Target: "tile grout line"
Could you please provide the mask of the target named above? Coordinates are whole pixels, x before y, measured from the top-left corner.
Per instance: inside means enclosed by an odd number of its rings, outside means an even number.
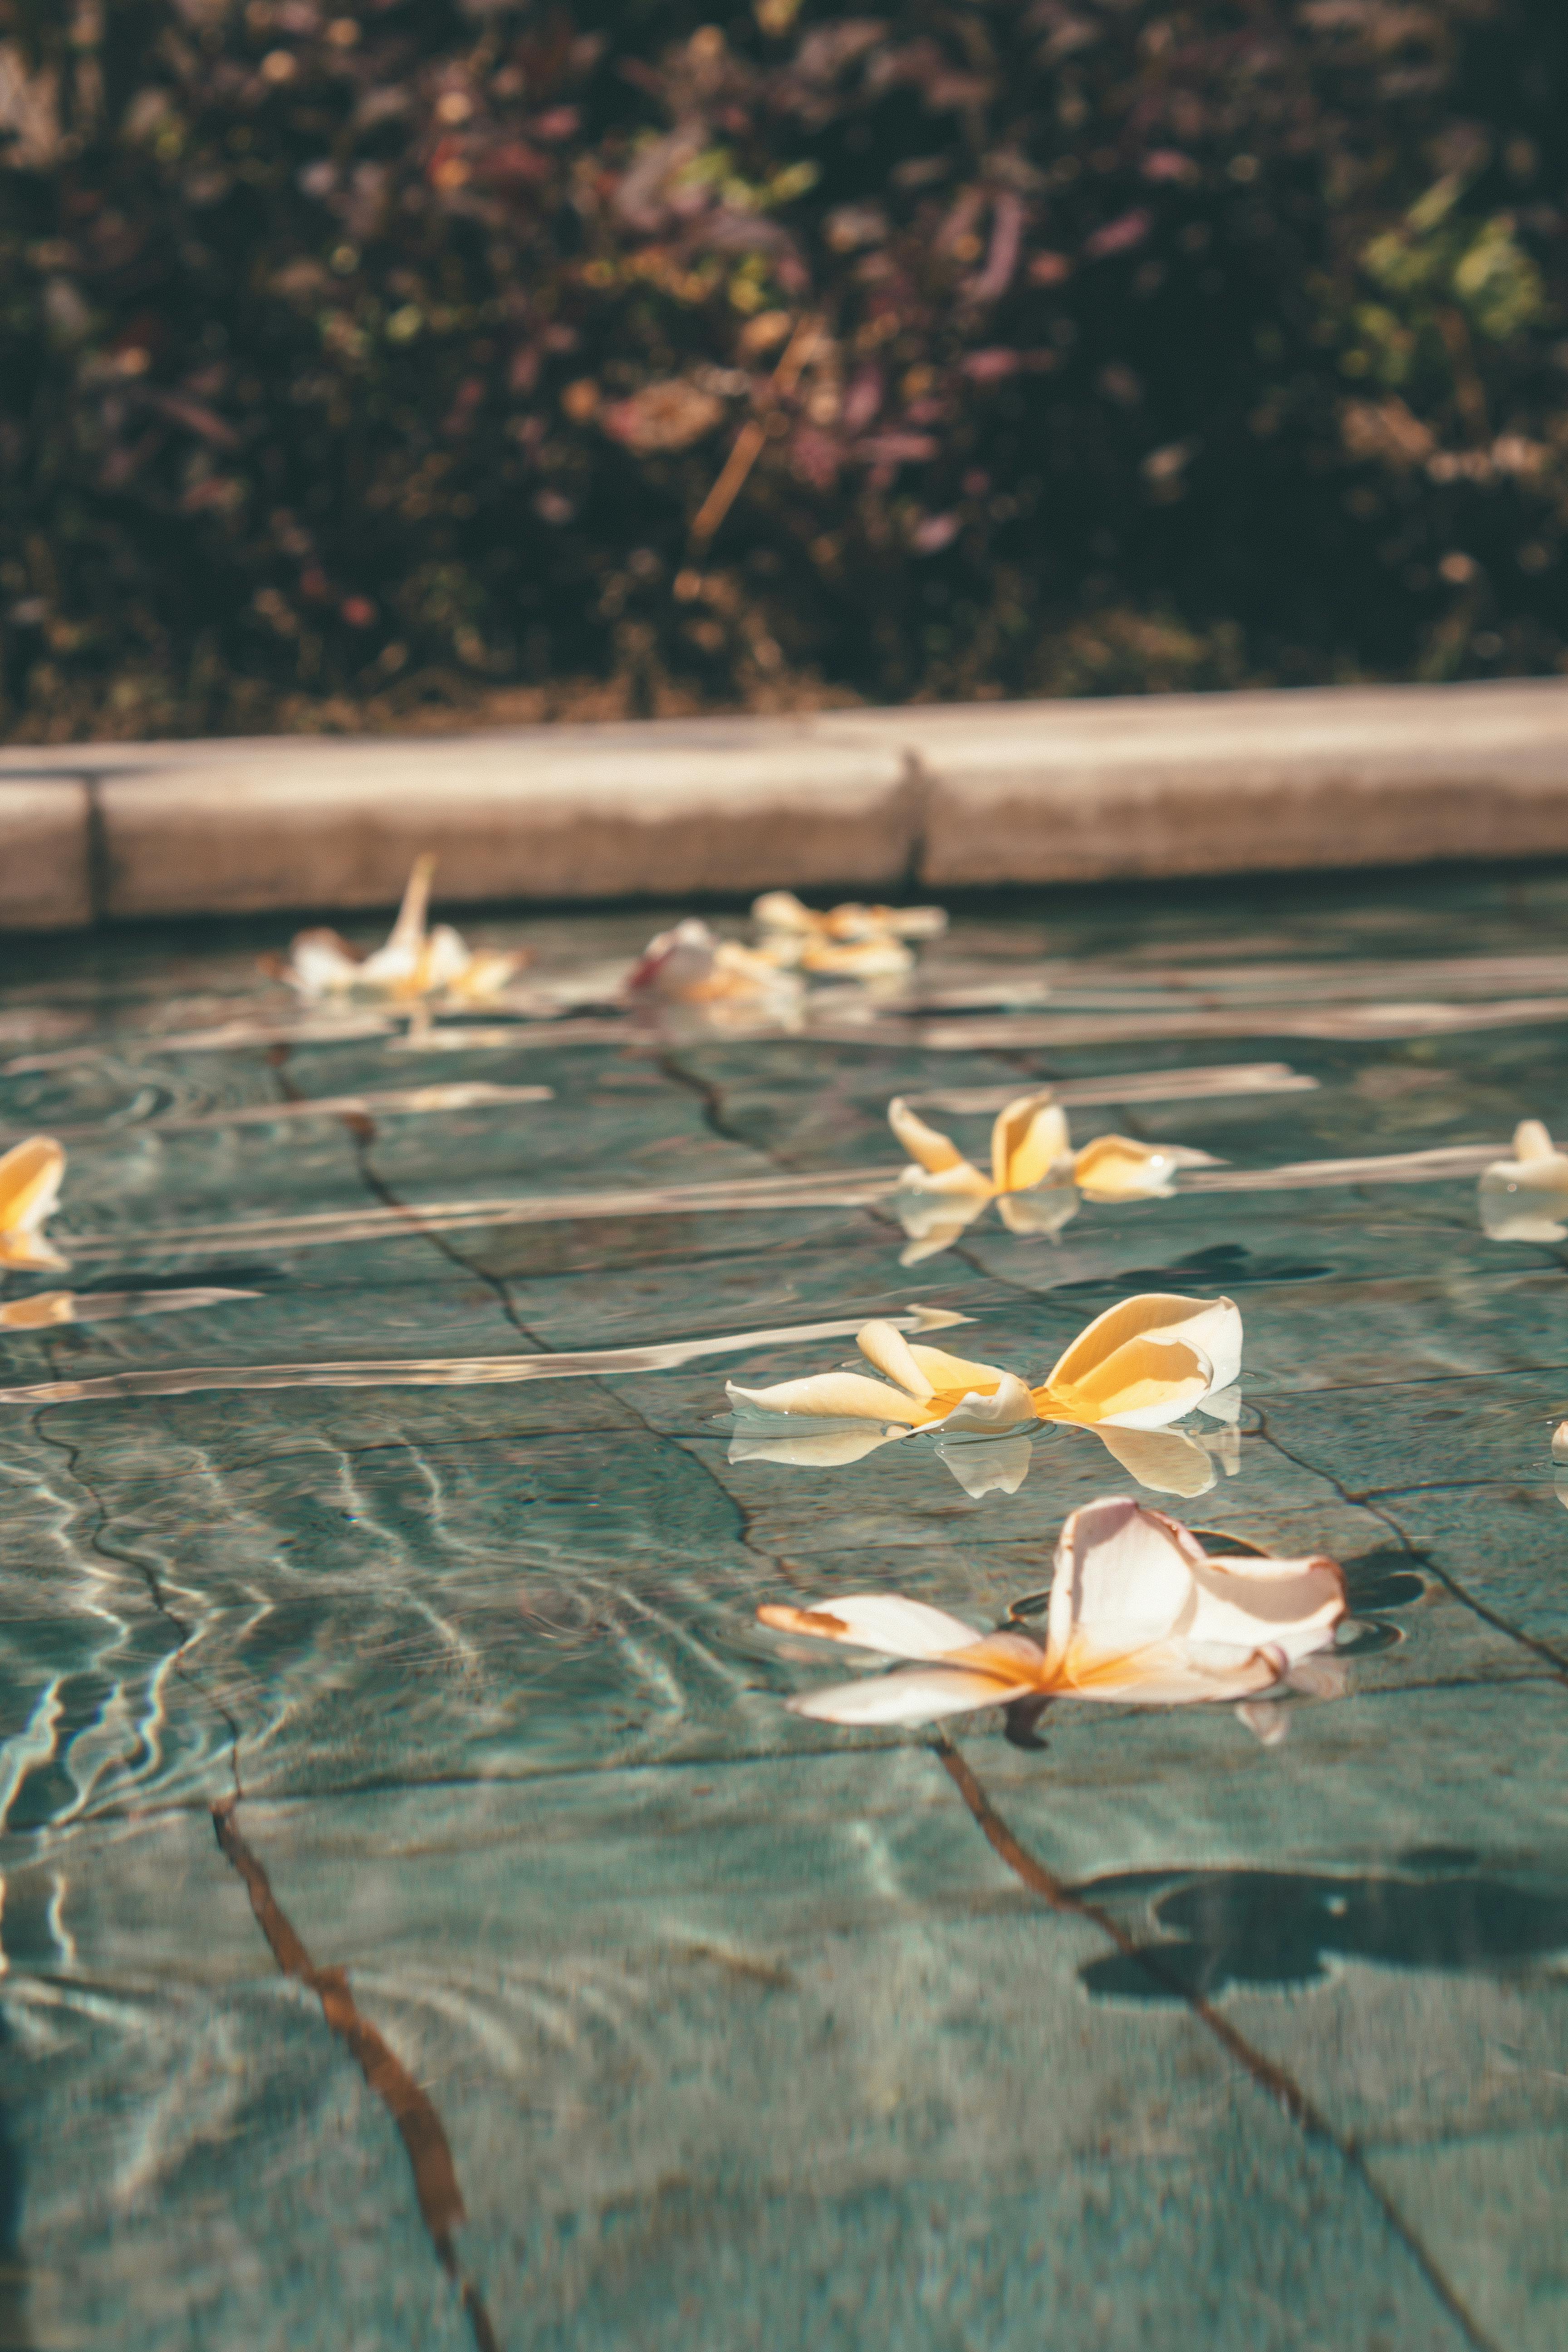
[[[931,1747],[993,1851],[1021,1883],[1055,1911],[1089,1921],[1165,1993],[1177,1999],[1262,2091],[1274,2099],[1306,2138],[1331,2146],[1349,2170],[1360,2179],[1429,2287],[1475,2352],[1500,2352],[1479,2328],[1409,2223],[1367,2168],[1359,2143],[1340,2134],[1293,2076],[1254,2047],[1208,1999],[1161,1967],[1158,1951],[1138,1944],[1109,1912],[1061,1882],[1019,1842],[994,1808],[964,1757],[943,1731],[937,1731]]]
[[[1430,1553],[1415,1543],[1391,1510],[1383,1507],[1375,1497],[1387,1490],[1351,1491],[1337,1476],[1289,1450],[1269,1428],[1266,1412],[1258,1407],[1258,1435],[1277,1453],[1310,1475],[1325,1480],[1348,1507],[1364,1509],[1389,1528],[1413,1564],[1432,1573],[1454,1599],[1493,1629],[1541,1660],[1560,1684],[1568,1684],[1568,1662],[1552,1645],[1519,1629],[1471,1593]]]
[[[440,2264],[454,2286],[469,2323],[478,2352],[500,2352],[500,2342],[479,2293],[460,2267],[452,2234],[467,2219],[449,2141],[435,2105],[355,2003],[343,1967],[318,1967],[273,1892],[266,1869],[244,1839],[234,1818],[240,1800],[234,1796],[210,1808],[218,1847],[247,1889],[254,1916],[280,1971],[316,1992],[326,2023],[359,2064],[367,2084],[395,2122],[409,2161],[421,2216]]]

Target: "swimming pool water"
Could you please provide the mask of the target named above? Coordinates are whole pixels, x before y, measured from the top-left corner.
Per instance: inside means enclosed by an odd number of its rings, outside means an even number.
[[[1221,1191],[1079,1211],[1054,1242],[979,1218],[951,1249],[910,1268],[875,1181],[897,1166],[887,1100],[1279,1061],[1313,1085],[1074,1108],[1075,1140],[1104,1129],[1197,1147],[1237,1170],[1490,1144],[1568,1110],[1568,874],[1531,873],[1067,893],[967,910],[921,961],[915,1000],[817,1035],[710,1035],[691,1021],[410,1052],[393,1033],[319,1044],[201,1044],[226,1023],[299,1019],[256,959],[287,927],[230,926],[6,944],[0,966],[0,1124],[66,1137],[65,1276],[10,1276],[0,1297],[238,1295],[0,1335],[5,1389],[292,1366],[273,1384],[0,1402],[0,2347],[52,2352],[504,2347],[514,2352],[1091,2347],[1552,2348],[1568,2337],[1568,1531],[1549,1448],[1568,1403],[1568,1244],[1486,1239],[1473,1178]],[[1353,1619],[1338,1695],[1286,1701],[1289,1738],[1265,1747],[1225,1707],[1053,1706],[1025,1748],[989,1713],[926,1730],[844,1731],[784,1711],[820,1663],[757,1625],[756,1605],[887,1587],[989,1625],[1046,1583],[1063,1517],[1095,1495],[1139,1491],[1089,1434],[1045,1432],[1016,1489],[971,1495],[921,1437],[832,1469],[746,1456],[725,1413],[724,1380],[763,1387],[852,1357],[853,1339],[744,1338],[931,1307],[973,1318],[962,1351],[1042,1377],[1070,1336],[1115,1298],[1143,1289],[1234,1297],[1246,1320],[1238,1426],[1194,1422],[1207,1491],[1142,1496],[1216,1536],[1344,1563]],[[477,923],[560,973],[635,954],[647,913]],[[741,1337],[732,1351],[481,1383],[464,1365]],[[428,1384],[305,1385],[311,1367],[444,1365]],[[983,1155],[989,1111],[925,1113]],[[365,1097],[468,1084],[472,1101],[367,1105]]]

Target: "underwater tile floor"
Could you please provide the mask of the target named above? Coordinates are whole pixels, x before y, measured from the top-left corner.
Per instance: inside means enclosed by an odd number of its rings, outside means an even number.
[[[440,1050],[391,1034],[212,1044],[227,1023],[301,1025],[285,989],[258,972],[266,925],[9,942],[0,953],[0,1125],[66,1138],[70,1160],[49,1236],[71,1261],[78,1320],[0,1330],[0,2352],[309,2352],[309,2347],[1009,2352],[1027,2347],[1557,2350],[1568,2338],[1568,1531],[1550,1446],[1568,1403],[1568,1242],[1487,1238],[1475,1179],[1331,1181],[1081,1206],[1054,1239],[984,1218],[908,1269],[888,1203],[855,1190],[896,1164],[888,1099],[1108,1082],[1072,1129],[1182,1143],[1246,1170],[1484,1145],[1568,1108],[1568,871],[1061,892],[960,911],[900,1007],[763,1037],[599,1016]],[[854,1339],[743,1338],[934,1307],[970,1318],[964,1349],[1040,1380],[1071,1335],[1117,1298],[1148,1289],[1236,1297],[1246,1326],[1237,1423],[1190,1423],[1188,1494],[1144,1497],[1218,1538],[1342,1560],[1351,1600],[1332,1695],[1284,1701],[1285,1739],[1260,1745],[1228,1706],[1054,1705],[1022,1747],[995,1709],[929,1728],[846,1729],[786,1712],[820,1662],[758,1625],[756,1606],[888,1588],[990,1625],[1046,1584],[1063,1518],[1094,1496],[1140,1491],[1089,1432],[1045,1430],[1021,1484],[972,1494],[922,1435],[834,1466],[747,1453],[724,1397],[848,1360]],[[486,937],[562,975],[636,955],[647,914],[487,922]],[[741,1336],[727,1353],[470,1382],[463,1365]],[[1306,1086],[1182,1095],[1181,1072],[1249,1068],[1273,1051]],[[311,1367],[418,1361],[431,1384],[305,1385]],[[437,1084],[540,1095],[300,1111]],[[984,1157],[989,1112],[926,1112]],[[13,1272],[7,1307],[63,1280]]]

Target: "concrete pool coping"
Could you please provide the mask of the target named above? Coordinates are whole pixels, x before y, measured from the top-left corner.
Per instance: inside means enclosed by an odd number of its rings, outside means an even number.
[[[451,905],[745,896],[770,886],[907,896],[1008,885],[1374,866],[1568,855],[1568,678],[890,709],[524,728],[418,738],[297,737],[0,749],[0,929],[76,929],[104,920],[394,904],[415,854],[437,853],[439,897]]]

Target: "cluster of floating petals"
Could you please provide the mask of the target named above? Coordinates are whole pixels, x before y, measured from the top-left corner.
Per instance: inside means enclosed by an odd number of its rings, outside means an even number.
[[[1066,1113],[1047,1088],[1014,1099],[998,1113],[994,1123],[989,1176],[963,1155],[950,1139],[921,1118],[900,1097],[889,1104],[889,1125],[912,1161],[891,1197],[891,1205],[909,1239],[900,1262],[911,1265],[949,1247],[994,1200],[1008,1229],[1019,1234],[1056,1234],[1077,1213],[1081,1198],[1105,1202],[1167,1196],[1181,1168],[1215,1164],[1210,1155],[1183,1146],[1153,1146],[1116,1135],[1100,1136],[1074,1152]]]
[[[42,1229],[56,1208],[66,1165],[66,1152],[55,1139],[41,1136],[26,1139],[0,1156],[0,1267],[19,1270],[60,1271],[70,1263],[48,1242]]]
[[[1198,1406],[1228,1419],[1226,1391],[1239,1374],[1243,1334],[1240,1312],[1228,1297],[1208,1301],[1165,1294],[1142,1294],[1101,1313],[1068,1347],[1044,1382],[1032,1388],[1012,1371],[911,1341],[887,1321],[870,1321],[856,1335],[860,1352],[883,1379],[844,1369],[753,1391],[730,1382],[726,1392],[739,1418],[730,1456],[817,1467],[842,1466],[885,1444],[923,1431],[940,1432],[945,1463],[969,1492],[1015,1491],[1028,1469],[1026,1451],[969,1464],[959,1440],[1012,1440],[1039,1423],[1068,1423],[1093,1431],[1125,1470],[1156,1491],[1194,1495],[1214,1483],[1214,1466],[1206,1449],[1170,1425]]]
[[[1342,1570],[1331,1558],[1211,1557],[1195,1536],[1175,1520],[1126,1498],[1093,1502],[1069,1517],[1058,1545],[1043,1642],[1016,1624],[988,1634],[924,1603],[890,1594],[858,1594],[807,1606],[764,1605],[758,1617],[773,1630],[846,1643],[903,1662],[898,1669],[791,1698],[792,1712],[840,1725],[921,1724],[980,1708],[1064,1697],[1131,1704],[1250,1703],[1284,1690],[1300,1662],[1331,1647],[1347,1603]]]
[[[1568,1238],[1568,1155],[1559,1151],[1545,1126],[1540,1120],[1526,1120],[1517,1125],[1512,1142],[1512,1157],[1496,1160],[1485,1169],[1479,1181],[1479,1209],[1483,1230],[1489,1238],[1504,1241],[1557,1242]]]
[[[700,918],[688,918],[653,939],[625,980],[623,994],[633,1006],[652,1002],[693,1008],[710,1015],[739,1015],[792,1025],[799,1017],[804,992],[798,976],[762,953],[720,937]]]
[[[751,910],[761,935],[761,951],[773,961],[820,977],[868,980],[900,977],[911,968],[915,958],[910,943],[939,937],[948,924],[945,910],[935,907],[901,908],[847,901],[824,912],[808,908],[790,890],[773,890],[756,898]]]
[[[395,1003],[417,1003],[432,996],[467,1003],[492,1002],[506,990],[528,961],[526,951],[506,952],[470,949],[458,931],[449,925],[427,926],[430,887],[437,861],[426,854],[415,861],[395,925],[384,945],[365,957],[331,929],[311,929],[297,934],[282,975],[302,998],[312,1000],[350,992],[377,995]]]

